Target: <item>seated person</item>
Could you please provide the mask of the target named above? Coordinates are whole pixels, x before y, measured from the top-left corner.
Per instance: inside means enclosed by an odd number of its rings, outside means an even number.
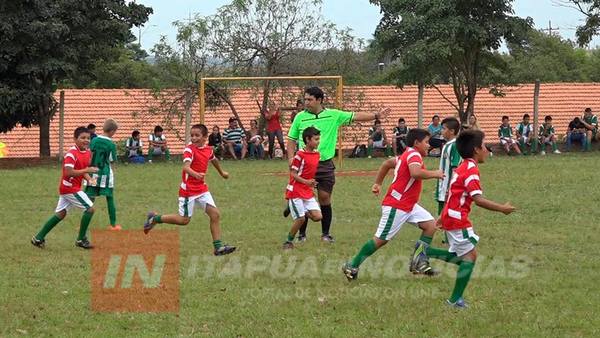
[[[248,133],[249,139],[248,143],[249,145],[249,157],[259,159],[263,159],[264,157],[263,137],[261,136],[258,128],[258,124],[256,120],[250,120],[250,129]]]
[[[587,130],[584,124],[579,117],[575,117],[569,124],[568,128],[567,137],[567,151],[570,151],[572,146],[573,142],[579,142],[582,146],[582,150],[586,151],[587,147]]]
[[[165,135],[163,135],[163,128],[160,126],[155,126],[153,134],[149,134],[149,145],[148,158],[148,162],[151,163],[154,156],[159,156],[164,154],[166,160],[170,160],[170,153]]]
[[[209,135],[208,144],[213,147],[213,151],[217,157],[218,156],[223,161],[224,149],[222,136],[219,128],[216,124],[212,129],[212,133]]]
[[[381,121],[375,119],[373,127],[369,129],[368,144],[367,150],[368,158],[372,158],[374,148],[375,149],[383,149],[386,156],[391,156],[391,150],[385,134],[385,130],[382,128]]]
[[[548,115],[544,117],[544,122],[539,128],[539,132],[540,152],[541,156],[546,154],[545,150],[547,145],[551,145],[554,154],[561,154],[557,147],[556,138],[555,132],[552,123],[552,117]]]
[[[406,148],[406,137],[410,129],[406,125],[405,118],[399,118],[397,126],[393,128],[392,146],[395,156],[398,156],[402,154]]]
[[[440,122],[440,118],[438,115],[434,115],[432,119],[432,123],[428,126],[428,130],[431,135],[429,142],[430,146],[429,152],[435,149],[437,154],[440,154],[443,146],[446,142],[442,135],[442,126]]]
[[[126,157],[131,160],[132,158],[142,156],[142,152],[143,146],[142,141],[140,137],[140,133],[138,130],[134,130],[131,135],[131,137],[127,139],[125,144],[126,152]]]
[[[224,143],[232,157],[237,160],[238,159],[244,159],[246,155],[247,151],[246,146],[246,139],[244,130],[238,126],[238,120],[234,117],[229,118],[229,126],[224,131],[223,135]],[[240,158],[238,158],[237,154],[240,154]]]
[[[514,140],[513,135],[512,128],[510,125],[508,116],[502,116],[502,123],[498,131],[498,136],[500,140],[501,145],[503,146],[505,150],[507,155],[510,155],[510,150],[512,147],[517,154],[521,154],[521,152],[516,141]]]
[[[593,114],[591,108],[586,108],[584,112],[584,116],[581,120],[586,129],[586,150],[591,150],[591,142],[596,140],[598,135],[598,120],[597,116]]]
[[[523,154],[528,154],[531,150],[532,141],[534,136],[533,129],[533,125],[529,121],[531,116],[527,113],[523,115],[523,121],[517,125],[516,131],[516,135],[519,145],[520,149]]]

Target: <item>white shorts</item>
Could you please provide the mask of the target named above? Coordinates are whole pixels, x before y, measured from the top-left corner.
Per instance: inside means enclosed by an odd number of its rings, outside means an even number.
[[[384,146],[384,141],[382,140],[378,141],[373,141],[373,147],[376,148],[386,148],[385,144]]]
[[[500,139],[500,143],[503,145],[507,145],[505,144],[511,145],[515,143],[515,140],[511,138],[506,137],[501,137]]]
[[[540,143],[543,144],[551,144],[555,141],[553,139],[554,135],[549,135],[551,136],[541,136],[540,139]]]
[[[193,214],[195,208],[202,208],[205,212],[207,204],[216,208],[216,205],[209,191],[204,193],[199,195],[188,197],[179,197],[179,215],[185,217],[191,217]]]
[[[90,199],[87,194],[82,191],[78,191],[80,192],[69,194],[61,194],[56,208],[54,212],[59,212],[63,210],[67,210],[75,207],[80,209],[87,210],[93,206],[93,202]]]
[[[475,234],[473,229],[474,228],[470,227],[465,229],[451,230],[446,230],[449,246],[449,252],[457,253],[455,254],[460,257],[466,254],[475,248],[479,240],[479,236]]]
[[[519,142],[525,143],[526,144],[530,144],[530,139],[528,137],[524,136],[523,136],[519,138]]]
[[[435,219],[428,211],[416,203],[411,212],[407,212],[388,206],[382,206],[382,214],[378,228],[375,234],[376,237],[382,240],[391,240],[399,231],[404,223],[411,223],[415,225],[421,222],[431,221]]]
[[[293,219],[295,220],[301,217],[305,216],[307,211],[316,210],[320,211],[320,207],[318,203],[314,197],[308,199],[294,198],[288,200],[288,204],[290,209],[290,213]]]

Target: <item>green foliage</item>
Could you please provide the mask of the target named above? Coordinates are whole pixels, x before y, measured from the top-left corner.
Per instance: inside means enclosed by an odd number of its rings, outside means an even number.
[[[560,3],[568,7],[571,7],[576,9],[585,15],[585,22],[577,28],[576,34],[577,36],[579,46],[583,47],[589,44],[594,36],[600,34],[600,0],[561,0]]]

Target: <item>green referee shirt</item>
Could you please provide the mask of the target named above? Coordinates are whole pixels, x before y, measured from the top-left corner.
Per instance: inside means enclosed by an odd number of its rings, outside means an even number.
[[[337,142],[339,126],[348,125],[353,121],[354,113],[333,109],[325,109],[316,115],[305,110],[296,115],[288,133],[288,138],[298,142],[299,149],[303,149],[305,145],[302,139],[302,134],[305,129],[312,126],[318,129],[321,133],[320,143],[318,149],[320,153],[320,161],[328,160],[334,157]]]

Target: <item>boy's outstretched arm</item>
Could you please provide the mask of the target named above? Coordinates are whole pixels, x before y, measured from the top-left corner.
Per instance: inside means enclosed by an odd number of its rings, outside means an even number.
[[[432,171],[424,169],[421,168],[421,164],[419,163],[409,163],[409,169],[411,177],[417,179],[430,179],[434,178],[443,179],[445,175],[444,174],[442,170],[436,170]]]
[[[222,177],[225,179],[228,179],[229,177],[229,176],[228,172],[224,171],[223,171],[217,158],[215,157],[211,162],[212,164],[220,175]]]
[[[394,168],[396,164],[396,160],[397,159],[393,158],[387,160],[382,163],[377,173],[376,177],[375,182],[372,187],[372,191],[375,195],[379,195],[383,181],[388,173],[390,169]]]
[[[478,195],[473,196],[473,200],[477,206],[481,207],[488,210],[501,212],[507,215],[515,211],[517,209],[509,203],[501,204],[484,198],[481,194],[476,194]]]

